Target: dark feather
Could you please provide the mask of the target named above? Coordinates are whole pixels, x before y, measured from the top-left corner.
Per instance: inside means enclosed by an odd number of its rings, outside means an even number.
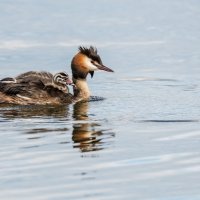
[[[87,56],[93,60],[98,62],[98,63],[102,65],[103,64],[101,59],[97,52],[97,49],[95,47],[91,46],[88,48],[81,46],[79,48],[80,53],[81,53]]]
[[[59,98],[60,101],[64,103],[72,103],[73,101],[73,95],[69,93],[65,93],[58,89],[50,85],[49,86],[45,86],[44,90],[46,91],[49,97],[55,98]]]
[[[18,84],[11,84],[13,85],[9,84],[11,85],[6,85],[3,87],[1,87],[1,92],[2,92],[7,95],[13,96],[18,94],[26,92],[26,87],[24,85]]]
[[[38,78],[42,79],[40,78],[45,79],[52,79],[53,77],[53,75],[51,73],[43,71],[39,72],[35,71],[30,71],[23,73],[17,76],[16,79],[23,79],[29,77],[33,77]]]
[[[38,92],[38,90],[43,89],[45,86],[41,80],[33,80],[32,78],[31,82],[28,77],[19,81],[18,79],[18,83],[6,83],[0,82],[0,92],[4,93],[5,94],[10,96],[21,95],[29,97],[36,95]]]
[[[15,81],[17,80],[11,77],[7,77],[2,79],[1,78],[0,82],[5,83],[9,83],[7,82],[12,83],[12,82],[15,83]]]
[[[86,79],[88,73],[86,72],[82,72],[78,71],[74,68],[75,69],[72,69],[73,74],[73,78],[76,79]]]

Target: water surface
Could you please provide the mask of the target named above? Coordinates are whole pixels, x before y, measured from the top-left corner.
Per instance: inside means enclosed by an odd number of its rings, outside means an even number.
[[[107,0],[95,1],[87,0],[83,2],[79,0],[72,1],[34,0],[27,1],[23,0],[1,0],[0,5],[1,14],[0,21],[1,26],[0,35],[0,78],[7,76],[13,76],[28,70],[46,70],[51,72],[64,71],[70,72],[70,62],[79,45],[97,45],[104,64],[113,69],[116,73],[95,72],[94,78],[88,80],[93,95],[106,97],[106,101],[83,103],[66,106],[11,106],[5,105],[0,107],[0,132],[1,136],[0,147],[0,199],[16,200],[27,199],[39,200],[70,199],[114,200],[118,199],[157,200],[192,200],[200,199],[200,152],[199,148],[200,134],[199,128],[200,124],[200,80],[199,76],[200,72],[200,25],[200,3],[196,0],[171,0],[167,1],[153,0],[129,0],[121,1]]]

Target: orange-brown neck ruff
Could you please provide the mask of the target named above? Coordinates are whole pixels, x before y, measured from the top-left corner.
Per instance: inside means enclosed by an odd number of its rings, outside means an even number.
[[[87,56],[83,55],[85,54],[79,53],[77,54],[76,54],[72,60],[71,65],[73,78],[76,79],[86,79],[87,75],[89,72],[89,71],[86,65]]]

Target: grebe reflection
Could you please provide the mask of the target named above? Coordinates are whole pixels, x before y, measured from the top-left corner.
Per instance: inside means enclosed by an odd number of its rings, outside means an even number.
[[[101,129],[101,125],[99,122],[95,123],[96,122],[91,122],[88,115],[88,109],[89,105],[88,101],[83,103],[81,102],[74,105],[73,114],[74,119],[78,121],[73,126],[72,136],[72,139],[74,143],[73,147],[76,148],[80,148],[81,152],[97,151],[100,150],[104,149],[105,147],[104,143],[107,143],[103,140],[105,140],[105,135],[109,135],[109,137],[114,137],[114,133],[109,131],[103,130]]]
[[[57,144],[66,144],[64,145],[72,144],[74,148],[79,148],[81,152],[85,152],[96,151],[101,150],[106,148],[111,145],[113,141],[112,139],[115,135],[111,129],[105,128],[104,124],[100,121],[96,121],[93,116],[91,118],[88,113],[88,109],[91,102],[80,102],[73,105],[72,115],[71,117],[70,106],[12,106],[14,107],[4,105],[0,107],[0,120],[2,119],[4,124],[14,121],[17,122],[18,126],[20,127],[21,133],[26,134],[26,139],[35,139],[33,142],[33,146],[37,147],[41,146],[39,140],[45,140],[46,136],[54,133],[60,137],[59,135],[63,134],[61,141]],[[71,141],[68,139],[71,138]],[[53,124],[51,123],[53,120]]]

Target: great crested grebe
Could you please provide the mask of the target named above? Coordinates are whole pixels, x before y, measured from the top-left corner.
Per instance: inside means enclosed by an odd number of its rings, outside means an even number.
[[[33,104],[38,104],[42,105],[51,104],[56,104],[58,105],[74,103],[83,100],[90,100],[90,93],[86,79],[89,72],[92,78],[95,70],[102,70],[110,72],[113,72],[113,70],[103,65],[100,57],[97,53],[97,49],[91,46],[89,48],[83,47],[79,47],[79,51],[73,58],[71,62],[71,67],[72,71],[73,83],[69,78],[68,74],[61,72],[54,75],[48,72],[38,72],[32,71],[24,73],[20,75],[15,78],[5,78],[0,81],[0,103],[7,103],[24,105]],[[74,95],[70,94],[67,85],[73,85]]]

